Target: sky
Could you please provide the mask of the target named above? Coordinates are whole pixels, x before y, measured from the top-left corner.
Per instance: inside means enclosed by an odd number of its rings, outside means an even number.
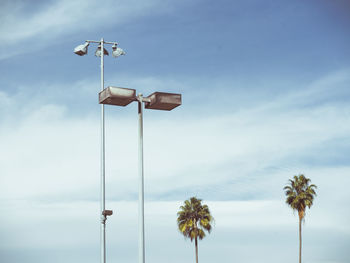
[[[275,1],[243,0],[228,1],[188,0],[131,0],[127,1],[63,0],[38,1],[0,0],[0,261],[8,263],[75,262],[99,262],[100,157],[100,106],[97,101],[100,88],[100,60],[94,56],[96,45],[90,44],[87,56],[80,57],[73,53],[74,48],[88,40],[117,41],[127,54],[116,59],[111,56],[105,56],[105,86],[117,86],[134,89],[145,96],[157,91],[182,93],[182,105],[172,111],[144,110],[145,211],[146,262],[186,263],[195,261],[194,244],[184,238],[177,229],[176,214],[183,201],[193,196],[203,199],[215,219],[212,232],[199,242],[199,262],[290,263],[298,261],[298,216],[285,203],[283,188],[294,175],[303,174],[318,186],[316,199],[303,224],[303,263],[349,263],[350,213],[349,207],[350,161],[350,105],[350,2],[346,0]],[[137,262],[138,247],[137,104],[133,103],[124,108],[106,105],[106,208],[115,212],[107,221],[107,262]]]

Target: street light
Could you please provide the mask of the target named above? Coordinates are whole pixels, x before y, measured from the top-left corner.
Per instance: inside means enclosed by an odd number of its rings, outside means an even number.
[[[114,44],[112,47],[113,53],[112,51],[112,56],[116,58],[120,56],[121,55],[125,55],[125,54],[124,50],[116,46],[118,45]]]
[[[99,44],[98,47],[95,52],[95,56],[97,57],[101,57],[101,44]],[[103,54],[108,56],[109,55],[108,51],[104,48],[103,47],[104,52],[105,53]]]
[[[105,210],[105,125],[104,110],[104,106],[102,103],[101,108],[101,158],[100,162],[101,176],[101,204],[100,211],[101,227],[100,234],[101,256],[101,263],[106,263],[106,224],[107,216],[111,216],[114,212],[111,210]],[[86,40],[84,44],[78,46],[74,49],[74,53],[80,56],[85,56],[88,52],[88,47],[90,43],[95,43],[99,45],[94,55],[101,57],[101,92],[104,88],[104,55],[108,55],[108,51],[104,47],[105,44],[109,44],[113,45],[113,53],[114,51],[114,47],[118,46],[116,42],[105,42],[103,38],[100,41]],[[124,51],[118,54],[118,56],[125,55]],[[101,55],[101,50],[103,50],[103,55]],[[113,54],[113,57],[118,57]]]
[[[105,104],[121,106],[125,106],[132,102],[136,100],[136,92],[134,89],[130,89],[118,87],[109,87],[100,92],[99,97],[99,103],[101,104]]]
[[[89,46],[89,42],[85,42],[87,43],[78,46],[74,49],[74,53],[80,56],[86,55],[87,53],[87,47]]]
[[[168,93],[162,92],[156,92],[144,98],[140,93],[137,97],[135,89],[130,89],[118,87],[112,87],[110,86],[99,93],[99,103],[103,105],[106,104],[120,106],[125,106],[134,101],[138,102],[139,138],[138,156],[139,163],[138,167],[139,175],[139,246],[139,263],[145,263],[145,248],[144,225],[144,183],[143,148],[143,110],[142,103],[145,103],[145,109],[165,110],[169,111],[181,105],[181,94]]]

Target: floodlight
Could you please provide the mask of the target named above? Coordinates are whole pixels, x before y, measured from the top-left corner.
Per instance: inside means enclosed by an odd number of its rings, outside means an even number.
[[[99,44],[97,50],[96,49],[95,55],[96,57],[100,57],[101,55],[101,44]],[[107,56],[109,55],[108,51],[104,48],[104,55],[108,55]]]
[[[113,52],[112,50],[112,56],[116,58],[122,55],[126,55],[125,54],[124,50],[116,46],[118,45],[114,44],[113,44],[112,48]]]
[[[148,109],[167,110],[169,111],[180,105],[181,105],[181,94],[170,93],[160,92],[154,92],[154,93],[150,95],[147,97],[150,101],[145,103],[145,108]]]
[[[89,42],[84,42],[86,43],[78,46],[74,49],[74,53],[80,56],[86,55],[88,50]]]
[[[136,100],[136,90],[132,89],[118,87],[114,87],[110,86],[105,89],[99,93],[99,103],[101,104],[105,104],[121,106],[125,106],[132,102]]]

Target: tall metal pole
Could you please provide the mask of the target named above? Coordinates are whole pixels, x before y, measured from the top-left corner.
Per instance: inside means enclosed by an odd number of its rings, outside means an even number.
[[[143,154],[143,109],[142,105],[143,101],[142,102],[143,98],[142,94],[139,94],[138,99],[138,114],[139,130],[138,134],[139,136],[138,145],[139,143],[138,152],[138,159],[139,163],[138,167],[139,177],[139,205],[138,203],[139,211],[139,263],[145,263],[145,243],[144,220],[144,177]]]
[[[101,104],[101,165],[101,209],[100,213],[101,221],[100,238],[101,252],[101,263],[106,263],[106,224],[105,226],[106,220],[106,216],[102,213],[105,209],[105,123],[104,108],[104,104]],[[102,38],[100,43],[101,45],[101,91],[103,91],[104,87],[104,39]]]
[[[100,220],[101,224],[100,229],[100,249],[101,263],[106,263],[106,221],[107,217],[113,214],[113,210],[105,210],[105,123],[104,104],[101,104],[101,119],[100,123],[101,131],[101,142],[100,161],[101,189],[100,196],[101,194],[100,212]],[[79,45],[74,49],[74,53],[80,56],[83,56],[87,54],[87,48],[90,43],[95,43],[99,44],[100,49],[101,63],[101,91],[105,90],[104,89],[104,44],[113,44],[112,50],[115,51],[114,48],[117,50],[116,46],[118,42],[105,42],[102,37],[100,41],[92,40],[86,40],[84,45]],[[113,54],[114,58],[125,54],[123,50],[119,48],[119,53]],[[98,57],[98,52],[94,54]]]

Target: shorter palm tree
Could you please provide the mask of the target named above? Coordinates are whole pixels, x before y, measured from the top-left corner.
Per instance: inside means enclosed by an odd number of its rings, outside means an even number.
[[[317,186],[313,184],[309,185],[311,181],[308,177],[307,179],[303,174],[293,177],[294,180],[289,179],[289,185],[284,187],[286,197],[286,203],[294,210],[298,211],[299,221],[299,263],[301,263],[301,259],[302,241],[301,223],[305,220],[305,211],[307,206],[310,209],[313,204],[314,197],[316,196],[315,190]]]
[[[214,219],[211,215],[208,206],[201,203],[202,200],[192,196],[189,200],[184,201],[184,205],[180,207],[180,211],[176,214],[178,215],[177,222],[179,231],[187,238],[190,238],[191,242],[195,240],[196,263],[198,263],[198,239],[201,240],[206,236],[204,230],[210,233],[212,228],[211,224]]]

